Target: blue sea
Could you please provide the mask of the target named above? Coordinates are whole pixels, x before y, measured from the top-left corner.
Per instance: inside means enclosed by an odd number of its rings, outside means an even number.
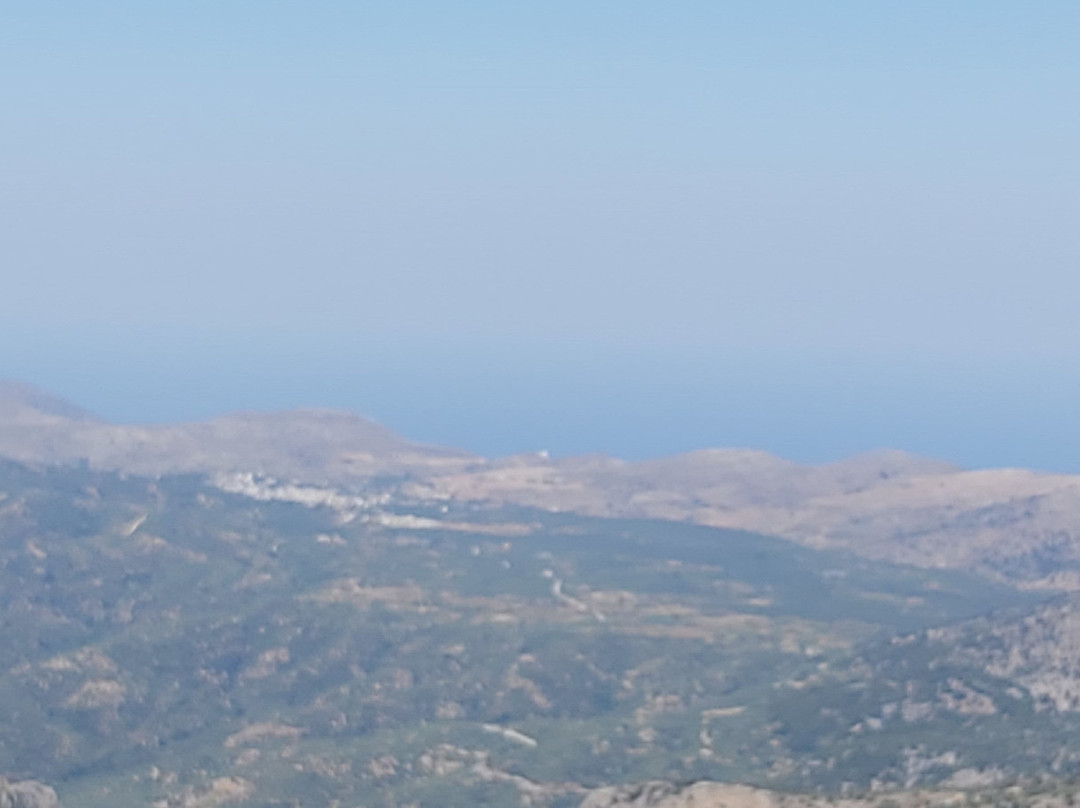
[[[859,357],[855,352],[812,353],[793,346],[773,349],[588,346],[560,343],[516,345],[495,340],[410,340],[337,334],[320,338],[252,334],[209,337],[116,334],[86,338],[54,336],[31,343],[10,337],[0,359],[0,376],[33,383],[118,423],[154,423],[200,419],[235,410],[274,410],[302,406],[342,408],[370,417],[417,441],[455,446],[491,456],[545,450],[556,456],[600,452],[637,460],[701,448],[737,446],[763,449],[800,462],[826,462],[877,448],[897,448],[974,467],[1011,465],[1080,472],[1080,423],[1075,412],[1080,396],[1080,374],[1071,366],[1020,360],[946,361],[928,357]]]

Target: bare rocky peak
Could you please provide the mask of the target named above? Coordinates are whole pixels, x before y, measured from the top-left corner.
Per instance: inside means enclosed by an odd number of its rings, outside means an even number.
[[[643,477],[666,481],[675,484],[691,480],[700,485],[723,484],[734,479],[780,477],[803,474],[805,467],[764,451],[741,448],[724,448],[700,450],[665,458],[642,461],[633,465],[634,473]]]
[[[0,380],[0,422],[21,422],[54,419],[84,423],[101,422],[93,414],[63,399],[24,383],[8,380]]]
[[[363,452],[378,455],[416,451],[444,451],[413,444],[388,428],[366,418],[344,411],[316,409],[299,409],[285,412],[237,412],[218,417],[206,422],[162,427],[154,431],[175,439],[198,439],[209,436],[238,450],[244,447],[273,444],[277,449],[300,455],[318,456],[340,450]]]
[[[710,449],[634,464],[633,473],[654,484],[691,485],[697,488],[730,489],[732,496],[748,501],[782,504],[812,496],[849,492],[878,485],[885,480],[955,472],[960,470],[947,463],[894,450],[881,450],[865,453],[837,462],[819,465],[805,465],[786,460],[766,452],[747,449]]]
[[[0,778],[0,808],[61,808],[56,792],[50,787],[42,783],[31,780],[16,782],[10,782],[4,778]]]
[[[0,388],[0,456],[23,462],[62,465],[86,460],[92,467],[136,473],[207,472],[249,471],[310,480],[342,480],[382,473],[395,473],[433,465],[463,463],[470,457],[467,453],[412,443],[389,429],[363,417],[342,411],[313,409],[271,413],[238,412],[203,422],[162,425],[119,425],[105,423],[74,406],[25,385],[5,382]]]
[[[963,470],[959,467],[947,462],[894,449],[881,449],[863,453],[835,462],[816,467],[818,476],[831,478],[843,489],[849,491],[870,487],[890,479],[916,477],[928,475],[957,473]]]

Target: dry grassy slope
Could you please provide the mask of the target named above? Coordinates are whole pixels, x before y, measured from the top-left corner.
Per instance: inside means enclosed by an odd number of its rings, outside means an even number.
[[[761,452],[745,450],[708,450],[666,459],[632,463],[605,458],[550,460],[534,456],[515,458],[467,472],[433,477],[424,489],[428,495],[504,501],[597,514],[675,519],[779,535],[809,546],[845,548],[866,556],[931,567],[953,567],[977,571],[1030,586],[1080,587],[1080,477],[1014,469],[967,471],[939,462],[894,451],[877,452],[822,466],[801,466]]]
[[[19,382],[0,380],[0,422],[22,422],[30,424],[36,422],[46,422],[55,419],[79,421],[92,421],[96,420],[92,414],[68,402],[25,384]]]
[[[301,410],[279,413],[236,413],[201,423],[143,426],[115,425],[104,422],[59,399],[15,383],[0,383],[0,456],[31,463],[64,464],[85,460],[96,468],[151,475],[172,472],[254,471],[308,480],[345,480],[380,474],[439,468],[462,468],[473,459],[468,453],[411,443],[386,428],[353,414],[329,410]]]

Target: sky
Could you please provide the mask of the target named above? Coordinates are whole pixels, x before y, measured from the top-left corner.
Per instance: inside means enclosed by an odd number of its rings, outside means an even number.
[[[0,374],[44,386],[115,420],[151,422],[206,417],[223,411],[312,405],[344,407],[376,418],[414,438],[496,454],[541,449],[645,457],[707,446],[752,446],[813,463],[888,445],[973,465],[1025,465],[1080,472],[1080,428],[1072,411],[1080,389],[1080,227],[1080,4],[1063,2],[560,2],[541,3],[188,0],[176,3],[7,1],[0,19]]]

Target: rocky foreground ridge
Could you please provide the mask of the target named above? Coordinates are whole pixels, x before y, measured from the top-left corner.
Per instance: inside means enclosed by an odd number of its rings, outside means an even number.
[[[632,785],[600,788],[590,792],[580,804],[580,808],[930,808],[940,806],[1011,806],[1015,808],[1061,808],[1075,804],[1075,791],[1072,786],[1060,784],[1026,784],[982,790],[916,790],[875,793],[849,798],[780,792],[738,784],[704,781],[681,786],[661,780]]]
[[[56,792],[50,787],[39,782],[30,780],[17,782],[12,782],[0,777],[0,808],[61,808]]]

